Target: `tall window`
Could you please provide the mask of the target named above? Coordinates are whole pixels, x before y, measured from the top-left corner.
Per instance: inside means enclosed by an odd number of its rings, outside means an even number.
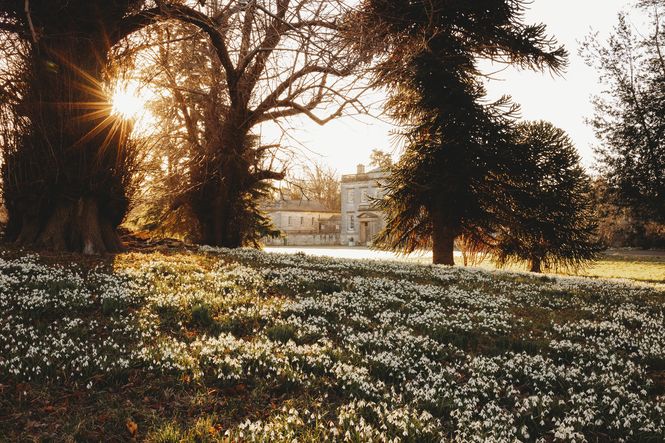
[[[290,215],[288,218],[288,226],[291,226],[292,224],[292,218]]]
[[[355,218],[354,214],[349,214],[349,222],[348,224],[349,228],[347,229],[351,230],[355,230]]]
[[[347,203],[351,204],[354,203],[354,190],[352,189],[348,189],[347,192]]]
[[[364,189],[361,189],[361,203],[367,203],[368,199],[368,191],[366,188],[362,188]]]
[[[303,226],[304,224],[304,218],[302,215],[300,218],[300,225]]]

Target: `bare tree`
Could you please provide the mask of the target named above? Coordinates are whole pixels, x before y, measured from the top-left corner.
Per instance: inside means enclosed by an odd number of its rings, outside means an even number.
[[[194,151],[189,164],[188,188],[178,201],[190,203],[203,229],[203,243],[232,247],[254,243],[261,234],[255,228],[263,226],[257,204],[258,198],[265,193],[271,181],[284,179],[285,171],[279,168],[271,153],[278,147],[262,145],[254,130],[262,124],[304,115],[321,125],[339,116],[349,107],[359,108],[358,97],[361,91],[349,77],[358,63],[349,50],[347,40],[340,35],[340,26],[347,8],[342,0],[281,0],[275,1],[256,0],[244,2],[207,1],[204,7],[195,8],[157,2],[162,14],[195,26],[205,32],[216,57],[214,62],[206,63],[204,69],[218,67],[219,73],[208,74],[214,81],[208,85],[202,98],[207,104],[198,108],[181,93],[188,88],[182,80],[186,76],[164,72],[181,118],[187,129],[187,141]]]
[[[316,163],[312,166],[304,167],[300,175],[289,178],[287,186],[281,193],[281,196],[292,199],[302,199],[318,201],[324,205],[328,210],[335,211],[339,211],[341,207],[341,186],[340,179],[336,171],[321,164]]]

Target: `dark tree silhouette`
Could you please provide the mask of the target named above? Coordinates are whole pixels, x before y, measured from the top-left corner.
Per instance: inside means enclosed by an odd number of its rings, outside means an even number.
[[[210,241],[210,223],[203,225],[212,215],[208,210],[215,197],[213,192],[204,193],[202,188],[220,172],[214,166],[223,143],[222,130],[230,108],[224,71],[207,35],[190,24],[171,21],[146,28],[144,39],[153,43],[145,49],[132,53],[134,65],[142,64],[133,74],[143,83],[150,84],[157,96],[146,104],[156,118],[149,144],[151,175],[142,185],[148,192],[140,197],[140,206],[130,216],[130,221],[150,228],[153,234],[177,237],[200,243]],[[269,196],[271,185],[270,180],[253,180],[254,175],[269,170],[277,145],[262,146],[259,139],[248,132],[246,149],[242,153],[226,152],[230,162],[240,163],[246,170],[246,174],[235,177],[236,182],[230,184],[240,189],[234,202],[227,201],[225,206],[232,208],[234,221],[231,226],[242,245],[257,245],[258,240],[272,233],[269,221],[259,209],[258,201]],[[275,171],[275,176],[280,177],[280,171]]]
[[[600,248],[597,237],[591,181],[581,165],[579,156],[573,143],[564,131],[547,122],[522,122],[517,126],[515,144],[511,154],[514,161],[511,195],[514,205],[507,211],[497,237],[497,243],[493,250],[496,261],[502,266],[510,262],[528,262],[530,272],[540,272],[544,269],[577,268],[594,259]]]
[[[598,69],[602,80],[607,87],[601,96],[594,98],[595,113],[591,122],[597,136],[602,142],[597,150],[600,171],[609,184],[609,191],[615,194],[617,202],[627,207],[639,218],[665,222],[665,45],[665,29],[662,24],[662,15],[665,11],[665,2],[651,0],[640,2],[652,12],[652,25],[649,33],[643,34],[634,31],[626,14],[620,14],[618,24],[607,42],[599,42],[595,36],[586,41],[584,53],[590,64]]]
[[[156,17],[149,11],[142,11],[143,0],[3,0],[0,4],[0,31],[18,40],[25,49],[19,70],[11,73],[20,77],[22,89],[14,95],[11,121],[2,122],[15,133],[3,146],[3,192],[9,218],[6,235],[18,244],[90,253],[119,250],[121,245],[115,230],[127,211],[133,153],[127,144],[128,124],[112,114],[105,83],[109,70],[108,49],[132,32],[154,21]]]
[[[545,35],[545,25],[527,26],[520,19],[528,1],[478,1],[470,2],[386,0],[365,0],[357,19],[361,23],[364,36],[357,47],[379,57],[377,84],[387,87],[391,93],[388,108],[393,117],[405,127],[406,152],[392,170],[387,196],[380,204],[387,214],[387,226],[377,239],[380,246],[405,252],[420,248],[433,248],[433,262],[452,265],[454,241],[460,235],[475,242],[489,241],[488,235],[496,221],[496,209],[505,199],[501,182],[509,165],[502,156],[502,148],[510,145],[511,118],[516,109],[506,97],[495,103],[482,103],[485,93],[476,61],[481,58],[532,68],[560,70],[565,63],[566,51]]]

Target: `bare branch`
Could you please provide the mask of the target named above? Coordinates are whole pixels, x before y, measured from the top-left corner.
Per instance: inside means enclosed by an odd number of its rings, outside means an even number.
[[[349,72],[342,72],[332,67],[324,66],[312,65],[310,66],[306,66],[295,72],[283,81],[260,103],[252,113],[250,120],[255,122],[262,120],[262,116],[276,105],[281,94],[288,90],[299,79],[313,73],[331,74],[342,77]]]
[[[345,108],[352,103],[357,102],[357,98],[349,98],[342,103],[334,112],[323,118],[317,116],[309,106],[300,104],[293,101],[289,102],[281,102],[282,106],[288,108],[278,111],[274,111],[265,113],[260,121],[262,122],[274,120],[302,114],[306,115],[309,119],[322,126],[331,121],[343,115]]]
[[[212,44],[215,48],[220,61],[225,71],[230,86],[235,84],[237,80],[237,75],[236,70],[230,58],[227,46],[222,34],[218,30],[214,21],[204,14],[192,8],[182,5],[169,4],[161,0],[156,0],[160,13],[166,17],[175,19],[192,24],[198,27],[208,35]]]

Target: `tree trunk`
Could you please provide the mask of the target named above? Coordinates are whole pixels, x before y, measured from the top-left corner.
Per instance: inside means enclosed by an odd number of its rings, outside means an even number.
[[[433,229],[433,264],[440,264],[452,266],[454,265],[454,244],[455,236],[452,230],[445,226],[435,226]]]
[[[245,160],[249,147],[247,142],[248,130],[243,124],[243,111],[233,107],[224,117],[224,122],[219,122],[220,115],[206,115],[206,130],[204,143],[206,147],[206,152],[192,172],[192,182],[198,184],[196,193],[192,197],[192,204],[203,230],[202,243],[215,246],[234,248],[243,246],[243,232],[249,228],[245,215],[243,199],[246,197],[250,174],[249,165]]]
[[[433,208],[431,211],[432,227],[432,241],[433,263],[446,265],[450,266],[454,266],[454,243],[457,236],[457,229],[450,226],[446,219],[444,209],[440,208]]]
[[[541,264],[541,260],[538,258],[531,258],[529,261],[529,268],[530,272],[537,273],[542,273]]]
[[[102,35],[88,35],[65,30],[62,34],[55,37],[44,36],[33,49],[32,63],[27,81],[28,85],[21,111],[27,122],[20,143],[6,157],[2,169],[4,185],[3,190],[9,217],[7,238],[23,246],[92,254],[118,251],[123,248],[116,231],[128,208],[127,185],[130,179],[129,166],[132,160],[132,152],[125,146],[130,128],[117,117],[111,116],[111,106],[102,86],[107,50]]]
[[[227,185],[227,182],[232,182],[234,177],[230,174],[226,174],[223,180],[217,177],[205,187],[214,190],[209,194],[208,202],[201,204],[203,195],[199,195],[199,220],[203,226],[203,243],[215,246],[231,248],[243,247],[241,238],[239,234],[244,227],[234,222],[238,217],[236,206],[238,202],[238,198],[232,188],[232,184]],[[207,215],[203,213],[206,211]]]

